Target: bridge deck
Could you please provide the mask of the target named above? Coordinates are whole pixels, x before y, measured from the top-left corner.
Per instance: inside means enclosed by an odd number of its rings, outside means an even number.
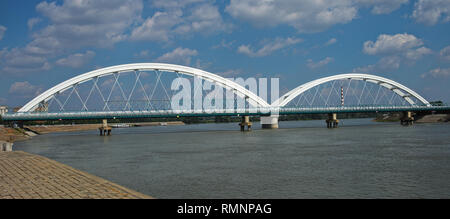
[[[66,120],[89,119],[109,119],[132,118],[149,118],[182,117],[198,117],[221,116],[267,116],[271,115],[308,114],[344,113],[380,112],[392,112],[411,111],[415,112],[422,111],[450,112],[450,106],[359,106],[357,107],[324,107],[302,108],[282,108],[278,109],[272,108],[260,108],[240,110],[198,110],[200,111],[188,110],[184,111],[174,110],[142,111],[120,111],[98,112],[78,112],[42,113],[21,113],[7,114],[2,116],[3,121],[22,121],[45,120]]]

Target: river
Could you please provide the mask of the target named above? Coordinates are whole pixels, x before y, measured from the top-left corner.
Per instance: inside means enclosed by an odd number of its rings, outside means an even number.
[[[327,129],[324,121],[298,121],[280,122],[280,130],[261,130],[258,123],[253,131],[241,133],[236,123],[124,128],[113,129],[112,136],[98,136],[97,131],[89,131],[40,135],[29,140],[15,143],[14,149],[41,155],[157,198],[450,198],[450,123],[418,124],[406,128],[397,123],[377,123],[367,119],[349,119],[342,121],[341,127],[334,129]]]

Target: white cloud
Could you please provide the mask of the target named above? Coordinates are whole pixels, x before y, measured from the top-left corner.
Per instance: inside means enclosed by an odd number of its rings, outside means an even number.
[[[19,96],[26,98],[33,97],[39,95],[42,91],[43,90],[42,87],[33,85],[28,82],[29,81],[26,81],[22,82],[16,82],[12,84],[10,88],[8,93],[12,95]]]
[[[373,55],[378,55],[393,54],[406,51],[413,48],[423,45],[423,41],[412,35],[408,34],[401,34],[391,35],[383,34],[379,35],[376,42],[370,41],[366,41],[364,44],[363,50],[366,54]]]
[[[217,74],[223,77],[228,78],[234,78],[244,73],[241,69],[231,69],[233,70],[229,70],[222,72],[218,72]]]
[[[91,51],[86,51],[86,53],[78,53],[67,56],[69,57],[63,58],[62,58],[56,61],[56,64],[60,66],[63,66],[75,68],[81,67],[88,62],[95,56],[95,52]]]
[[[204,4],[196,7],[192,9],[191,15],[187,17],[187,22],[176,28],[175,31],[177,33],[183,34],[191,32],[202,32],[209,33],[217,31],[226,31],[232,27],[228,24],[225,24],[222,19],[221,15],[216,6],[208,4]]]
[[[414,6],[415,8],[412,14],[412,16],[417,22],[422,23],[428,25],[434,25],[440,21],[446,22],[450,22],[450,1],[446,0],[418,0]]]
[[[331,38],[331,39],[327,41],[324,45],[327,46],[329,46],[336,43],[337,41],[337,39],[335,38]]]
[[[231,0],[230,4],[225,9],[229,14],[235,18],[249,22],[258,27],[270,26],[274,26],[282,24],[286,24],[294,27],[300,32],[318,32],[326,29],[333,25],[348,23],[356,17],[357,12],[357,8],[353,6],[350,1],[336,1],[332,0],[316,1],[309,0],[305,1],[296,1],[286,0],[282,1],[262,0]]]
[[[371,73],[375,74],[378,72],[384,72],[394,70],[399,68],[401,64],[402,60],[400,57],[396,56],[388,56],[380,59],[376,64],[364,66],[365,67],[358,67],[354,69],[353,68],[353,72],[366,73]]]
[[[35,25],[41,22],[43,20],[40,18],[32,18],[28,20],[27,25],[29,30],[31,31]]]
[[[150,56],[150,51],[148,50],[142,50],[141,52],[137,53],[134,54],[135,57],[144,58],[146,58]]]
[[[355,68],[354,67],[353,72],[358,73],[374,73],[375,71],[375,65],[366,65],[368,66],[358,67]]]
[[[213,63],[212,62],[204,61],[198,58],[197,57],[195,64],[191,65],[192,66],[193,66],[198,69],[206,70],[211,67]]]
[[[190,65],[192,57],[198,55],[198,53],[196,50],[192,50],[187,48],[178,47],[178,48],[161,56],[156,59],[157,62],[161,62],[173,64],[177,64]]]
[[[242,45],[238,48],[238,52],[247,55],[251,57],[259,57],[266,56],[274,52],[275,51],[285,48],[289,46],[297,44],[303,41],[302,39],[289,37],[287,38],[277,38],[273,40],[267,40],[263,41],[263,46],[255,52],[249,45]]]
[[[181,14],[175,13],[160,12],[156,12],[152,17],[146,19],[142,24],[133,30],[129,39],[136,40],[159,41],[168,41],[171,34],[172,28],[182,20],[180,18]]]
[[[326,58],[317,62],[313,62],[313,60],[312,59],[308,59],[307,62],[307,66],[311,69],[319,68],[324,66],[330,63],[331,62],[335,61],[334,60],[332,57],[326,57]]]
[[[413,60],[418,60],[424,56],[432,53],[432,50],[428,48],[424,47],[420,47],[416,49],[407,50],[405,53],[405,57],[408,59]]]
[[[439,55],[440,53],[440,56],[443,60],[450,61],[450,46],[448,46],[444,48],[440,51]]]
[[[171,9],[176,8],[182,8],[194,3],[206,2],[206,0],[154,0],[152,3],[153,6],[159,8]]]
[[[233,45],[236,41],[232,41],[228,42],[224,39],[222,39],[220,43],[221,44],[216,45],[211,48],[215,49],[220,48],[224,48],[231,49]]]
[[[372,7],[372,11],[370,11],[374,14],[387,14],[400,8],[403,4],[407,4],[410,0],[356,0],[355,2],[363,7]]]
[[[6,32],[7,28],[1,25],[0,26],[0,40],[2,40],[5,32]]]
[[[450,77],[450,68],[443,68],[445,69],[440,68],[436,68],[436,69],[431,70],[427,73],[421,75],[422,78],[430,77],[435,78],[446,78]]]
[[[132,24],[139,20],[143,7],[142,0],[100,0],[92,1],[80,0],[76,1],[70,0],[65,0],[61,2],[41,2],[36,7],[37,12],[44,16],[48,21],[46,26],[32,34],[32,41],[22,48],[6,49],[2,51],[0,62],[0,67],[3,73],[18,73],[42,71],[51,69],[47,59],[51,59],[75,49],[79,49],[85,47],[108,47],[127,38],[126,33]],[[41,18],[33,18],[28,21],[28,27],[32,29]]]
[[[129,26],[138,20],[143,8],[142,0],[112,0],[80,1],[64,0],[61,5],[55,2],[48,3],[43,1],[36,6],[36,10],[50,20],[50,24],[38,32],[33,35],[34,40],[27,46],[29,50],[38,53],[54,53],[69,48],[79,48],[87,46],[104,47],[109,47],[120,41],[126,39],[125,32]]]
[[[432,50],[423,46],[423,41],[415,36],[406,33],[404,34],[389,35],[383,34],[379,35],[379,36],[375,42],[371,41],[366,41],[363,46],[363,52],[369,55],[377,55],[382,57],[375,65],[369,65],[365,67],[359,67],[354,69],[355,72],[370,72],[391,70],[398,69],[402,63],[414,64],[414,61],[416,61],[427,55],[432,53]]]
[[[230,4],[225,9],[231,16],[237,19],[249,22],[256,26],[261,27],[283,25],[288,25],[293,27],[299,31],[308,33],[315,32],[320,32],[325,30],[334,25],[341,24],[345,24],[357,18],[358,9],[364,7],[372,8],[372,13],[377,14],[384,14],[389,13],[397,9],[403,4],[408,2],[408,0],[342,0],[338,1],[334,0],[280,0],[276,1],[272,0],[231,0]]]
[[[213,5],[210,1],[192,0],[190,1],[157,1],[153,3],[153,6],[157,8],[158,11],[153,14],[153,16],[149,17],[139,26],[132,31],[130,39],[134,40],[157,41],[167,41],[179,35],[187,35],[195,33],[209,34],[219,32],[228,31],[231,27],[231,25],[224,22],[217,6]]]
[[[25,73],[39,71],[45,71],[50,69],[50,65],[48,62],[47,58],[27,53],[25,50],[16,48],[10,50],[5,48],[0,53],[0,65],[2,73]]]

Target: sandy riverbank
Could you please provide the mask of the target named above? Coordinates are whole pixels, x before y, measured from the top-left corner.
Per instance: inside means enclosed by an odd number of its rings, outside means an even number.
[[[26,134],[23,130],[10,128],[6,128],[2,126],[0,126],[0,141],[13,142],[17,141],[26,140],[30,138],[30,136]]]
[[[450,114],[436,114],[432,115],[426,115],[420,118],[415,122],[417,123],[430,123],[445,122],[449,122],[450,120]]]
[[[429,115],[414,115],[415,121],[413,122],[418,123],[432,123],[449,122],[450,120],[450,114],[431,114]],[[388,113],[384,114],[380,114],[376,119],[375,117],[374,121],[379,122],[397,122],[401,120],[402,114],[400,113]]]
[[[51,125],[43,126],[45,125],[37,126],[24,126],[24,128],[33,131],[31,132],[27,131],[23,129],[7,128],[0,125],[0,141],[14,142],[17,141],[26,140],[36,135],[35,133],[40,134],[45,134],[59,132],[89,131],[90,130],[99,130],[97,129],[103,125],[101,124],[76,124],[72,125]],[[157,122],[133,123],[122,123],[130,127],[143,126],[180,125],[184,125],[184,123],[180,121],[174,121],[172,122],[163,122],[165,123]],[[115,125],[113,122],[108,125]]]

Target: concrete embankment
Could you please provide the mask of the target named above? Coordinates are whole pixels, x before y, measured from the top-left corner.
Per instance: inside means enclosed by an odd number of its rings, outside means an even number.
[[[25,152],[18,151],[16,152],[0,152],[0,199],[148,199],[152,197],[140,193],[87,173],[73,168],[50,159],[37,155],[30,154]]]

